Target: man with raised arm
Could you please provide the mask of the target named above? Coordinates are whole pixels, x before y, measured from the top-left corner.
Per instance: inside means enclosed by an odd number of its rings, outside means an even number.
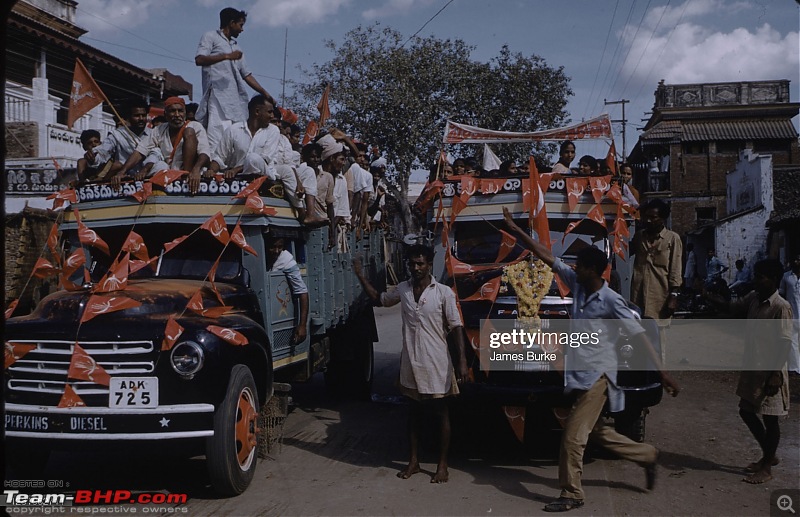
[[[411,399],[408,427],[410,446],[410,458],[408,466],[396,475],[404,480],[421,470],[418,459],[419,428],[423,425],[424,412],[432,411],[439,423],[440,435],[440,454],[436,472],[431,479],[431,483],[445,483],[449,478],[447,459],[451,433],[447,397],[457,395],[459,391],[458,384],[466,380],[468,375],[461,317],[457,309],[455,295],[450,288],[437,282],[431,274],[434,254],[432,249],[423,245],[412,245],[406,252],[407,263],[411,274],[411,279],[401,283],[394,291],[379,293],[366,278],[359,257],[353,260],[354,271],[364,287],[367,294],[377,306],[391,306],[401,302],[403,329],[403,345],[401,356],[399,385],[402,394]],[[448,335],[453,337],[455,365],[448,347]]]
[[[247,67],[245,59],[236,39],[243,31],[247,16],[246,12],[230,7],[220,10],[220,26],[218,30],[206,32],[200,40],[195,59],[195,64],[202,67],[202,81],[203,95],[195,117],[207,128],[209,142],[213,152],[224,131],[234,122],[247,120],[247,107],[249,96],[246,85],[273,102],[273,98],[258,82]]]
[[[591,245],[578,252],[575,271],[554,255],[547,247],[537,242],[515,223],[508,209],[503,207],[505,224],[521,241],[522,245],[551,267],[571,290],[573,298],[572,319],[577,320],[593,320],[585,323],[605,338],[568,350],[571,364],[582,365],[584,369],[568,369],[565,373],[565,392],[573,395],[573,403],[564,426],[559,457],[559,482],[562,490],[559,498],[543,507],[547,512],[561,512],[584,506],[584,494],[581,484],[584,451],[589,438],[620,456],[644,467],[647,490],[654,488],[658,450],[651,445],[637,442],[616,432],[613,426],[605,423],[600,417],[607,400],[611,412],[623,411],[625,401],[624,393],[617,385],[617,359],[614,336],[619,334],[619,327],[610,326],[605,320],[618,319],[628,335],[646,347],[653,363],[660,366],[659,358],[646,336],[645,330],[636,319],[622,296],[612,290],[602,277],[608,263],[606,253]],[[661,371],[662,387],[673,396],[677,396],[679,388],[666,372]]]

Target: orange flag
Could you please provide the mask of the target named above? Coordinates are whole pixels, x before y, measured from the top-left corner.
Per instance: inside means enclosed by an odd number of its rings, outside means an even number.
[[[229,306],[224,306],[209,308],[204,308],[201,292],[198,290],[191,298],[187,304],[187,308],[199,315],[210,318],[217,318],[233,308]]]
[[[70,201],[70,203],[77,203],[77,195],[75,189],[64,189],[50,195],[46,198],[48,200],[53,199],[53,211],[63,206],[65,201]]]
[[[257,192],[252,194],[246,198],[245,206],[255,211],[264,215],[275,215],[277,212],[273,207],[267,207],[264,203],[263,199]]]
[[[107,255],[110,255],[109,247],[104,240],[99,237],[95,231],[88,228],[80,219],[79,211],[74,208],[74,212],[78,225],[78,234],[79,240],[82,244],[96,247]]]
[[[495,194],[501,192],[503,189],[507,180],[500,178],[495,179],[480,179],[480,190],[482,194]]]
[[[164,244],[164,248],[165,252],[168,252],[180,244],[190,236],[188,235],[184,235]]]
[[[160,186],[165,187],[176,180],[185,175],[190,173],[187,171],[172,169],[165,169],[158,172],[150,178],[150,182],[156,185]]]
[[[566,188],[568,195],[569,212],[573,212],[581,196],[584,194],[585,190],[588,186],[588,178],[566,178]]]
[[[35,344],[24,344],[5,341],[4,367],[7,369],[15,362],[23,357],[32,350],[39,346]]]
[[[82,323],[88,321],[101,314],[106,314],[140,306],[142,303],[124,296],[105,296],[93,294],[89,298],[86,304],[86,307],[80,321]]]
[[[59,264],[61,260],[61,256],[58,249],[58,223],[54,223],[49,233],[46,243],[54,258],[54,259]]]
[[[529,196],[530,200],[529,211],[529,217],[532,221],[532,228],[536,231],[539,241],[549,249],[552,247],[550,236],[549,224],[547,216],[545,197],[540,186],[540,179],[538,170],[533,155],[529,160]]]
[[[144,260],[137,260],[131,259],[129,262],[129,274],[132,274],[155,262],[159,258],[157,256]]]
[[[308,122],[304,136],[302,141],[302,145],[306,145],[311,142],[312,139],[316,138],[319,130],[319,127],[316,121],[313,120]]]
[[[60,272],[59,268],[55,267],[52,263],[45,259],[40,257],[35,264],[31,275],[37,278],[44,279],[48,277],[56,275]]]
[[[180,336],[181,336],[185,329],[175,320],[174,316],[170,316],[167,322],[164,333],[164,339],[162,342],[162,351],[170,351]]]
[[[110,377],[104,368],[97,363],[78,343],[75,343],[67,374],[67,377],[72,379],[87,380],[97,384],[108,386],[110,383]]]
[[[462,197],[465,192],[469,196],[473,195],[478,191],[480,184],[480,180],[474,177],[467,176],[463,176],[460,183],[461,185],[461,191]]]
[[[208,278],[211,285],[211,288],[216,297],[219,302],[220,306],[224,306],[224,302],[221,296],[216,287],[215,282],[215,278],[217,270],[221,257],[220,255],[216,260],[209,270],[208,274]]]
[[[499,276],[483,284],[476,293],[462,300],[463,301],[467,301],[488,300],[494,302],[499,292],[501,278]]]
[[[587,218],[597,223],[602,225],[603,227],[607,227],[605,217],[599,204],[596,204],[587,214]]]
[[[610,189],[611,183],[611,176],[605,176],[601,177],[590,177],[589,181],[592,191],[592,193],[595,203],[600,203],[602,199],[606,192]]]
[[[242,249],[255,256],[258,256],[256,250],[249,245],[246,241],[238,221],[236,225],[230,236],[231,240],[238,246]]]
[[[152,182],[147,181],[142,185],[142,189],[135,192],[130,196],[135,199],[140,203],[142,203],[148,198],[152,195]]]
[[[606,164],[613,175],[617,175],[617,170],[616,151],[615,144],[613,140],[612,141],[608,153],[605,160]]]
[[[112,264],[107,273],[92,291],[96,293],[105,293],[122,290],[126,289],[128,284],[129,264],[130,253],[126,252],[121,260]]]
[[[602,277],[606,282],[610,282],[611,280],[611,269],[612,271],[611,263],[608,263],[602,275]]]
[[[8,305],[6,309],[4,314],[4,318],[6,319],[10,318],[17,306],[19,301],[19,299],[15,299]]]
[[[320,127],[324,126],[326,120],[330,117],[329,98],[330,88],[330,84],[326,85],[326,86],[321,98],[317,106],[318,111],[320,115],[319,122]]]
[[[452,225],[455,220],[460,213],[467,205],[471,195],[466,192],[462,191],[461,196],[455,196],[452,198],[450,224]]]
[[[265,176],[260,176],[251,182],[243,189],[237,194],[232,198],[246,198],[255,193],[257,193],[262,184],[266,181],[267,177]]]
[[[68,382],[65,386],[65,389],[57,407],[62,408],[81,407],[85,407],[86,405],[80,397],[76,393]]]
[[[500,229],[501,235],[501,241],[500,246],[497,257],[495,261],[497,263],[502,262],[509,254],[513,250],[516,245],[517,241],[516,237]]]
[[[76,58],[71,90],[67,121],[67,125],[71,129],[75,121],[79,119],[95,107],[107,100],[104,94],[89,73],[83,64],[80,59]]]
[[[232,329],[213,325],[208,325],[205,330],[207,330],[230,344],[238,346],[247,345],[249,342],[246,336]]]
[[[148,260],[149,256],[147,248],[141,236],[132,230],[131,230],[127,238],[122,247],[122,251],[126,251],[131,253],[131,255],[142,260]]]
[[[225,220],[221,212],[217,212],[216,214],[204,222],[200,227],[200,228],[208,231],[219,241],[223,244],[228,244],[230,237]]]
[[[578,221],[573,221],[568,224],[567,227],[564,232],[562,238],[562,246],[564,243],[565,239],[567,235],[573,231],[576,227],[582,223],[584,219],[582,219]]]

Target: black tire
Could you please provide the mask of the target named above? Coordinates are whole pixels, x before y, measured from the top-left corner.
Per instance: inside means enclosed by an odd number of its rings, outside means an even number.
[[[231,496],[240,494],[246,490],[253,478],[257,463],[257,423],[259,403],[257,389],[250,370],[246,366],[236,365],[232,370],[225,398],[214,416],[214,436],[208,438],[206,445],[206,460],[211,483],[215,491],[223,495]]]
[[[44,479],[43,474],[47,465],[50,455],[50,450],[43,444],[39,445],[26,442],[20,442],[13,440],[8,440],[5,445],[6,460],[17,479]]]
[[[639,443],[644,443],[646,436],[646,417],[649,411],[646,407],[640,411],[636,412],[625,412],[615,417],[615,427],[618,432]]]

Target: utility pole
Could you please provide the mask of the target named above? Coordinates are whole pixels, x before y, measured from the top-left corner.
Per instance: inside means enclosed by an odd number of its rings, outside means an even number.
[[[631,101],[623,99],[616,101],[608,101],[604,98],[604,105],[622,104],[622,119],[611,120],[612,123],[622,123],[622,141],[623,145],[622,147],[623,151],[622,156],[623,156],[622,161],[624,164],[627,160],[626,132],[627,120],[625,116],[625,105]]]

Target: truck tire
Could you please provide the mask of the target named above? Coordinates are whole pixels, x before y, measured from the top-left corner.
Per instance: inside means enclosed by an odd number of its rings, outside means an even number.
[[[43,479],[43,475],[50,456],[50,450],[42,445],[36,445],[26,442],[18,442],[14,440],[8,440],[5,445],[6,460],[18,479]]]
[[[646,417],[650,410],[646,408],[636,412],[630,412],[626,411],[615,417],[615,427],[618,432],[639,443],[643,443],[646,436]]]
[[[225,398],[214,416],[214,436],[207,438],[206,451],[207,466],[213,489],[223,495],[231,496],[240,494],[246,490],[253,478],[257,463],[257,421],[259,404],[256,386],[249,368],[237,364],[232,370]]]

